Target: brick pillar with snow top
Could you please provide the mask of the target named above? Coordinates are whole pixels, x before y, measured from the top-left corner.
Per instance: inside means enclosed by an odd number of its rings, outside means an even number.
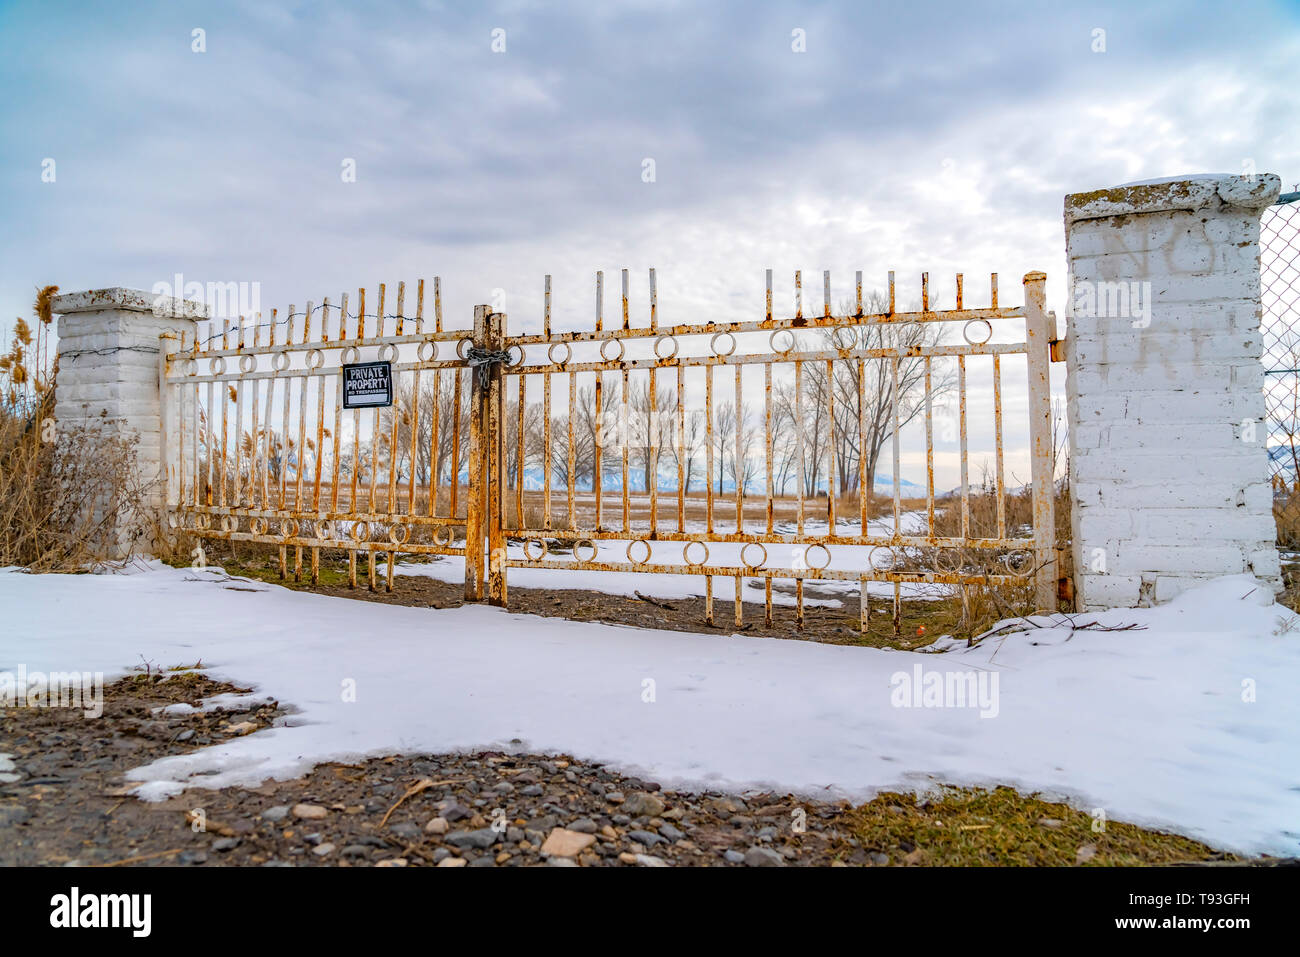
[[[58,364],[55,417],[59,432],[79,426],[109,427],[136,436],[136,466],[141,483],[147,487],[148,522],[130,527],[119,521],[106,530],[106,544],[112,558],[149,552],[156,543],[151,536],[165,525],[162,508],[167,476],[163,469],[169,442],[174,442],[175,422],[183,410],[172,410],[164,416],[161,383],[163,355],[193,346],[197,319],[207,317],[205,304],[124,288],[106,288],[56,296],[51,309],[58,316]]]
[[[1073,554],[1080,608],[1128,607],[1166,601],[1199,581],[1223,575],[1252,574],[1275,592],[1281,585],[1266,445],[1261,331],[1259,229],[1261,211],[1277,199],[1281,184],[1275,175],[1190,176],[1067,195],[1064,212],[1070,279],[1066,346]]]

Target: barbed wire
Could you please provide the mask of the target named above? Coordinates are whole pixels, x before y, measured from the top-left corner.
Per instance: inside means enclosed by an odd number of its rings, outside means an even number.
[[[156,355],[162,350],[143,346],[115,346],[96,349],[91,349],[63,352],[59,352],[57,356],[59,360],[75,358],[85,355],[108,355],[120,352],[138,352]]]
[[[396,314],[358,313],[349,312],[343,315],[341,305],[330,303],[322,303],[315,306],[309,311],[295,311],[269,322],[255,323],[237,322],[229,329],[214,333],[199,341],[201,345],[206,345],[216,339],[225,337],[232,331],[267,328],[289,324],[294,318],[307,317],[317,312],[327,309],[341,312],[341,317],[353,320],[365,319],[396,319],[404,321],[422,321],[422,317],[408,316]],[[218,321],[214,318],[207,321],[214,323]]]

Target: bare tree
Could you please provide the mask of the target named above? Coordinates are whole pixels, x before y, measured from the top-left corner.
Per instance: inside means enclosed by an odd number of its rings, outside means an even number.
[[[455,375],[446,373],[436,377],[430,376],[422,383],[417,401],[413,384],[399,383],[395,389],[393,406],[381,410],[376,434],[362,442],[357,457],[359,474],[369,468],[371,442],[379,442],[380,461],[397,470],[398,476],[426,486],[436,480],[439,485],[450,469],[453,451],[459,431],[460,466],[467,460],[469,427],[469,391],[463,387],[457,392]],[[340,473],[350,472],[352,456],[340,448]],[[396,442],[391,450],[394,418],[397,422]],[[411,431],[416,430],[414,454],[411,449]],[[437,446],[433,448],[435,422],[437,430]],[[353,414],[344,412],[345,420]],[[367,428],[363,420],[360,428]],[[446,475],[448,481],[456,477]]]
[[[608,425],[614,404],[610,389],[602,390],[601,399],[602,411],[597,415],[594,389],[585,387],[575,390],[574,406],[568,411],[572,418],[572,435],[574,447],[574,463],[573,474],[569,475],[569,452],[570,420],[564,416],[553,416],[551,431],[551,467],[554,480],[565,488],[593,482],[596,442],[599,436],[603,442],[612,431],[601,424]],[[602,472],[608,468],[608,457],[602,461]]]
[[[574,475],[569,475],[569,419],[565,416],[553,416],[551,426],[551,469],[553,482],[557,487],[568,488],[590,481],[593,459],[592,432],[588,429],[575,427],[573,434],[574,452]]]
[[[794,439],[795,420],[792,405],[784,399],[781,387],[775,387],[771,426],[772,436],[772,448],[773,492],[777,495],[786,496],[789,484],[796,474],[798,444]]]
[[[673,390],[658,385],[652,396],[647,379],[644,385],[634,385],[629,394],[628,440],[630,444],[631,457],[642,472],[645,490],[650,491],[652,481],[657,484],[659,478],[654,474],[662,460],[663,450],[673,442],[677,398]]]
[[[727,433],[726,441],[718,440],[718,456],[720,475],[718,491],[722,492],[721,473],[729,474],[735,486],[744,490],[759,472],[758,450],[760,446],[760,431],[749,402],[741,402],[738,415],[734,403],[728,401],[718,411],[718,426],[727,425],[715,432],[715,439],[723,432]]]
[[[733,437],[736,433],[737,425],[734,404],[730,401],[724,401],[716,410],[713,423],[712,446],[716,471],[716,494],[722,495],[728,448],[734,446]]]
[[[938,323],[875,323],[829,330],[821,334],[822,349],[888,350],[887,356],[804,363],[800,396],[791,382],[774,389],[774,419],[779,419],[787,438],[782,449],[782,490],[788,469],[798,475],[801,468],[806,495],[823,485],[841,494],[858,491],[863,474],[873,484],[883,449],[892,439],[895,427],[895,402],[899,430],[924,413],[926,361],[914,352],[938,344],[942,333]],[[952,373],[931,364],[931,401],[952,389]],[[868,313],[887,312],[887,300],[878,292],[872,292],[863,310]],[[856,306],[842,304],[842,312],[851,313]],[[833,460],[835,475],[826,474]]]
[[[521,450],[519,442],[519,403],[517,397],[513,402],[507,401],[505,414],[503,418],[504,440],[504,462],[507,487],[518,487],[530,463],[539,461],[541,445],[539,437],[542,433],[544,410],[541,404],[525,402],[523,411],[524,421],[524,446]]]
[[[429,422],[421,415],[417,424],[416,406],[418,401],[413,383],[398,382],[395,387],[392,406],[381,409],[378,420],[377,435],[371,439],[380,443],[380,463],[387,463],[389,471],[395,471],[399,479],[406,478],[412,481],[424,477],[418,473],[418,466],[422,458],[427,460],[427,451],[422,455],[418,447],[421,443],[427,448],[430,440],[428,436]],[[416,440],[417,448],[413,459],[411,448],[412,428],[417,430]]]
[[[782,451],[788,471],[787,478],[794,477],[797,489],[807,496],[814,494],[821,481],[829,430],[824,396],[826,371],[824,363],[805,363],[798,380],[781,383],[773,388],[774,418],[788,424],[788,428],[781,433]]]
[[[873,482],[883,448],[893,437],[895,430],[895,404],[898,430],[905,427],[925,411],[925,383],[927,363],[924,357],[912,353],[938,345],[943,333],[939,323],[882,323],[856,327],[856,348],[890,350],[899,358],[866,359],[861,363],[846,361],[837,363],[838,407],[844,410],[844,418],[836,430],[842,449],[840,483],[841,491],[856,489],[860,462],[864,457],[867,482]],[[930,364],[930,396],[932,402],[952,389],[953,379],[950,370]],[[885,298],[877,292],[871,295],[870,312],[882,312],[888,307]],[[865,445],[859,449],[859,425],[864,433]]]
[[[700,465],[699,458],[704,449],[705,433],[704,415],[701,410],[681,410],[681,434],[674,433],[670,448],[673,461],[678,470],[683,491],[690,491]]]

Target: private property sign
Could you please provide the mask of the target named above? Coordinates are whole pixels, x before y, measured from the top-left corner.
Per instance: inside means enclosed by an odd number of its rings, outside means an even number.
[[[393,398],[391,368],[391,361],[376,361],[374,362],[347,364],[342,366],[343,407],[349,409],[392,406]]]

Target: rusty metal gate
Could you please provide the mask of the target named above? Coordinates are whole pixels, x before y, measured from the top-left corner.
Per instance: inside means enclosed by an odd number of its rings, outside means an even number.
[[[511,575],[629,573],[703,577],[706,620],[713,623],[716,582],[729,586],[735,624],[741,625],[746,601],[761,601],[769,625],[777,603],[793,605],[793,625],[802,627],[808,582],[851,591],[859,602],[861,628],[869,629],[869,592],[892,598],[894,631],[908,589],[1024,585],[1038,610],[1055,610],[1057,589],[1050,370],[1055,318],[1044,310],[1044,273],[1025,276],[1023,306],[1000,306],[996,273],[990,277],[988,306],[970,308],[958,274],[951,309],[936,309],[925,274],[915,303],[900,309],[892,272],[886,290],[864,299],[860,272],[851,299],[833,309],[830,274],[823,274],[822,309],[804,313],[802,275],[795,273],[792,315],[776,316],[769,270],[763,319],[660,325],[655,273],[649,270],[647,322],[631,321],[628,272],[622,271],[621,316],[606,322],[604,276],[597,273],[593,327],[581,332],[552,332],[551,279],[546,276],[540,333],[509,335],[507,315],[479,305],[471,329],[443,330],[439,281],[434,282],[434,329],[424,328],[424,282],[419,283],[415,316],[405,317],[405,286],[399,285],[395,314],[384,314],[385,286],[371,315],[362,289],[352,314],[346,297],[254,323],[200,330],[196,341],[170,344],[163,371],[168,511],[174,528],[197,537],[278,544],[281,575],[303,575],[305,549],[316,581],[321,548],[346,551],[351,584],[364,553],[369,587],[377,587],[377,558],[390,590],[398,555],[462,557],[466,598],[506,605]],[[1004,457],[1003,369],[1008,361],[1023,362],[1028,481],[1014,488]],[[987,379],[994,459],[984,486],[972,488],[967,384],[978,363]],[[343,409],[342,366],[365,360],[392,362],[393,405],[364,411]],[[904,493],[901,447],[905,431],[924,441],[925,482]],[[953,433],[947,467],[960,479],[950,491],[936,485],[936,430],[943,425]],[[993,341],[1006,324],[1023,323],[1023,333]],[[875,470],[887,456],[891,471],[882,484]]]
[[[290,548],[295,578],[303,575],[304,548],[310,553],[310,580],[318,582],[320,549],[344,549],[349,555],[349,583],[357,585],[357,556],[365,555],[370,588],[376,586],[376,556],[387,553],[387,582],[390,589],[396,553],[464,556],[465,487],[460,478],[468,463],[463,437],[469,404],[463,342],[472,330],[443,330],[439,280],[434,281],[434,329],[425,329],[423,280],[418,285],[415,315],[405,316],[405,284],[398,285],[396,313],[385,314],[386,287],[380,284],[373,313],[366,312],[366,289],[359,290],[353,313],[346,292],[335,305],[328,300],[248,323],[200,322],[194,342],[174,341],[164,348],[162,434],[167,511],[171,528],[200,538],[278,544],[281,574],[287,576]],[[392,362],[394,401],[391,408],[343,409],[341,368],[364,356]]]

